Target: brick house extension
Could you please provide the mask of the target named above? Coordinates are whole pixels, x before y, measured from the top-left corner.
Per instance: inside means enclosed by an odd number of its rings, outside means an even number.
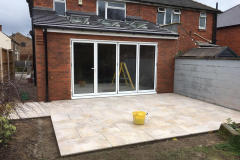
[[[240,55],[240,4],[230,9],[219,15],[218,14],[217,33],[217,44],[220,45],[224,46],[228,46],[235,52],[239,55]]]
[[[19,33],[15,33],[13,37],[14,40],[20,44],[20,60],[23,61],[27,60],[27,59],[30,54],[29,61],[31,61],[33,60],[32,40],[32,39],[26,36],[25,36],[18,32]],[[12,39],[12,36],[9,37]]]
[[[193,33],[195,33],[206,39],[212,40],[214,37],[214,28],[215,24],[214,17],[219,11],[215,9],[191,0],[158,0],[154,1],[148,0],[108,1],[100,0],[26,0],[28,1],[33,24],[33,48],[35,52],[36,68],[36,76],[38,91],[38,97],[39,101],[70,99],[85,97],[140,94],[165,93],[173,92],[174,68],[174,58],[177,52],[184,52],[192,48],[198,47],[192,39],[203,41],[203,39]],[[177,33],[162,27],[178,23],[178,28]]]

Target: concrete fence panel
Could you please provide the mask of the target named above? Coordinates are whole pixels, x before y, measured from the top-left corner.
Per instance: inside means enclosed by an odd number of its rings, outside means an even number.
[[[174,92],[179,94],[204,101],[240,111],[240,60],[227,60],[213,59],[209,60],[205,59],[176,59],[175,63]]]

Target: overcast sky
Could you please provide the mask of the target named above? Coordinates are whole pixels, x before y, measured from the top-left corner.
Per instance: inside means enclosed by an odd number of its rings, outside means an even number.
[[[13,33],[19,32],[25,35],[29,34],[29,32],[31,29],[31,21],[29,13],[28,5],[26,1],[27,0],[0,0],[0,24],[3,28],[3,32],[8,35],[10,35]],[[216,6],[216,2],[219,2],[219,9],[223,11],[224,11],[238,4],[240,4],[240,0],[195,0],[197,1],[215,8]]]

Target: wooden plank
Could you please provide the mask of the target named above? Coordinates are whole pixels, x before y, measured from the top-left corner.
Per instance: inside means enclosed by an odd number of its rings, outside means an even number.
[[[2,48],[2,62],[8,62],[8,57],[7,50],[6,50]]]
[[[10,76],[10,71],[9,58],[9,50],[7,50],[7,54],[8,64],[7,74],[8,72],[8,79]]]
[[[2,70],[3,72],[2,61],[2,47],[0,47],[0,78],[1,84],[3,82],[2,79],[3,75],[1,74],[3,73]]]
[[[13,77],[12,75],[11,78],[15,78],[15,67],[14,60],[15,54],[15,50],[10,50],[9,54],[10,54],[9,62],[10,64],[10,73],[13,73]]]
[[[13,61],[13,51],[11,50],[9,50],[9,62],[12,61]]]
[[[0,47],[0,81],[3,82],[7,80],[8,78],[12,78],[11,79],[15,77],[15,72],[14,68],[15,70],[14,61],[14,54],[13,56],[14,52],[12,50],[8,50]]]
[[[2,77],[3,75],[2,79],[3,77],[3,83],[5,81],[8,76],[8,64],[3,64],[2,67],[3,65]]]

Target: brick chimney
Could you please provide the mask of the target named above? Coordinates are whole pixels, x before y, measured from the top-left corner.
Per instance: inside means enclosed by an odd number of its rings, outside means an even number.
[[[0,31],[2,31],[2,25],[0,25]]]

